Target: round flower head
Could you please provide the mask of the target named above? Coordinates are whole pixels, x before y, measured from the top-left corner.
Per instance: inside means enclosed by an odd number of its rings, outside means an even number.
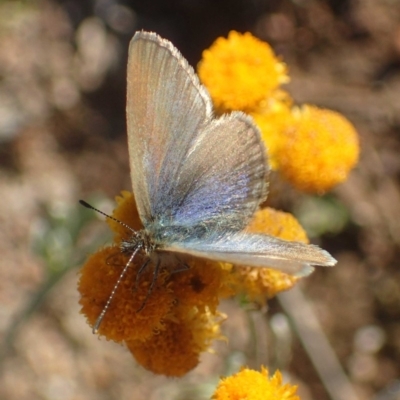
[[[221,338],[219,331],[219,323],[212,314],[207,311],[201,312],[193,307],[191,313],[186,313],[181,321],[178,316],[173,320],[167,321],[164,330],[155,334],[144,342],[136,340],[126,342],[128,348],[138,362],[145,368],[155,373],[170,376],[182,376],[197,366],[199,361],[200,353],[206,350],[214,338]]]
[[[222,295],[225,289],[224,284],[229,278],[232,265],[226,265],[204,259],[189,257],[185,257],[187,264],[191,268],[176,273],[171,284],[171,288],[179,302],[178,307],[196,307],[200,309],[208,308],[214,313],[219,303],[219,299]]]
[[[170,321],[166,324],[166,328],[164,332],[154,335],[148,340],[144,342],[138,341],[127,341],[126,344],[128,349],[133,355],[139,364],[153,373],[176,377],[181,376],[196,367],[199,361],[199,353],[196,348],[195,350],[192,333],[187,325]]]
[[[260,372],[244,368],[239,372],[229,377],[222,379],[212,397],[213,400],[300,400],[296,393],[298,387],[288,384],[282,384],[282,376],[278,369],[272,377],[268,377],[268,370],[263,367]]]
[[[262,102],[260,107],[255,111],[250,114],[260,130],[262,138],[268,151],[268,162],[271,169],[276,170],[279,165],[279,161],[277,157],[281,141],[285,139],[284,133],[290,125],[292,118],[291,107],[292,101],[290,97],[286,92],[279,90],[273,98],[266,99]]]
[[[233,277],[235,278],[231,284],[234,288],[235,292],[245,294],[249,300],[256,301],[262,304],[267,298],[271,298],[281,291],[290,289],[297,282],[299,278],[293,276],[273,269],[242,266],[239,266],[234,269]],[[256,212],[252,221],[248,227],[248,231],[268,234],[285,240],[298,241],[307,243],[308,239],[303,229],[293,215],[275,210],[271,208],[265,208]]]
[[[322,109],[312,106],[304,106],[300,109],[296,109],[293,113],[292,126],[286,130],[284,139],[280,143],[276,158],[279,164],[278,168],[281,174],[298,189],[302,191],[321,194],[329,190],[334,186],[344,181],[358,160],[359,154],[359,142],[357,132],[351,123],[339,113],[330,110]]]
[[[132,263],[123,279],[118,286],[114,297],[100,325],[98,333],[113,341],[120,342],[129,339],[144,340],[153,335],[154,330],[164,330],[163,319],[169,313],[174,302],[174,298],[166,282],[167,277],[166,271],[159,274],[151,296],[147,295],[153,279],[152,271],[145,271],[138,276],[138,270],[144,262],[143,258],[138,257]],[[90,257],[80,271],[80,279],[78,285],[78,290],[81,295],[80,303],[82,307],[81,311],[86,317],[90,326],[94,326],[97,319],[103,310],[121,274],[122,270],[128,261],[129,257],[121,253],[119,247],[111,246],[100,250]],[[146,300],[146,305],[139,313],[138,311]]]
[[[198,73],[201,81],[207,88],[218,111],[223,112],[237,110],[250,111],[258,107],[261,101],[271,95],[280,84],[288,82],[288,78],[286,65],[279,61],[268,44],[256,38],[249,33],[241,34],[232,30],[226,38],[219,37],[211,47],[203,52],[203,57],[198,67]]]

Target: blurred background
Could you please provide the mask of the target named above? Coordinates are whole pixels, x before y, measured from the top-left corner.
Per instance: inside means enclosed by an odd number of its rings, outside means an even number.
[[[259,368],[260,364],[280,369],[291,382],[298,384],[302,400],[352,399],[400,400],[400,2],[395,0],[168,0],[139,1],[119,0],[12,1],[0,0],[0,385],[0,398],[9,400],[40,399],[208,399],[219,377],[236,371],[243,364]],[[215,354],[206,354],[197,368],[182,379],[170,379],[154,375],[142,369],[122,346],[96,338],[80,313],[76,288],[78,270],[88,254],[109,239],[106,224],[97,216],[77,204],[81,197],[109,213],[113,207],[112,199],[124,189],[131,190],[125,124],[125,85],[128,42],[136,30],[151,30],[172,41],[195,68],[205,49],[219,36],[226,36],[230,30],[247,31],[268,42],[288,65],[291,82],[285,87],[298,104],[306,102],[340,111],[356,126],[361,139],[361,160],[347,181],[323,197],[301,195],[289,187],[271,199],[273,206],[296,214],[314,242],[331,252],[339,263],[334,269],[318,270],[301,284],[301,292],[270,301],[264,310],[240,306],[233,301],[222,304],[220,309],[229,314],[223,331],[230,341],[215,343]]]

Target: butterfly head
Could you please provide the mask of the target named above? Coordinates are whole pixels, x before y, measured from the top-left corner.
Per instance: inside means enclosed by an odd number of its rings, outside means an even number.
[[[158,248],[157,243],[154,241],[153,236],[146,230],[144,229],[133,233],[128,239],[121,242],[120,248],[123,253],[131,254],[137,250],[143,250],[146,255],[149,256]]]

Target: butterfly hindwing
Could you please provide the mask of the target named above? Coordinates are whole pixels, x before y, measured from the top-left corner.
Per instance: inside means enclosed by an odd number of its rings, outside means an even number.
[[[225,235],[218,237],[211,235],[206,239],[198,240],[189,240],[172,243],[167,250],[175,252],[179,252],[223,262],[256,267],[273,268],[289,274],[300,276],[307,275],[313,271],[313,265],[328,266],[332,266],[337,262],[328,253],[316,246],[302,243],[282,240],[268,235],[239,232],[234,234]]]

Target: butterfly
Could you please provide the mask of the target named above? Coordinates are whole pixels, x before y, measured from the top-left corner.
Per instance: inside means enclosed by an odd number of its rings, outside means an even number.
[[[286,241],[264,234],[247,233],[245,228],[267,196],[269,170],[266,150],[258,129],[250,117],[241,112],[215,117],[210,96],[191,67],[181,54],[171,43],[154,33],[141,31],[136,33],[131,41],[129,49],[127,81],[127,126],[129,157],[132,185],[138,211],[144,228],[140,231],[132,231],[131,237],[122,243],[122,250],[131,254],[130,263],[137,252],[142,250],[155,264],[157,269],[165,253],[187,254],[212,260],[255,267],[272,268],[294,275],[308,275],[313,269],[313,265],[332,266],[337,262],[330,254],[316,246],[297,242]]]

